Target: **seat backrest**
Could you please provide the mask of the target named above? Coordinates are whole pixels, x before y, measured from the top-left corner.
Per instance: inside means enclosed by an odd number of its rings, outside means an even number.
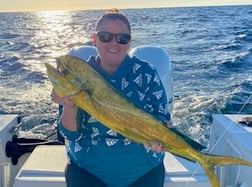
[[[93,46],[82,46],[77,48],[73,48],[66,54],[69,55],[70,55],[81,59],[86,61],[88,60],[90,56],[96,56],[97,54],[96,48]]]
[[[170,113],[172,113],[173,105],[173,66],[169,59],[168,53],[163,48],[155,46],[145,45],[141,45],[143,46],[138,46],[130,50],[130,56],[136,56],[141,59],[147,61],[155,66],[158,72],[163,84],[164,85],[167,97],[168,105],[168,109]]]

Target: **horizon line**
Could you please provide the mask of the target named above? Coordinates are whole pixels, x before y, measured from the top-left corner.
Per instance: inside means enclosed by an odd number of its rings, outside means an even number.
[[[186,8],[203,7],[213,7],[230,6],[252,6],[252,2],[251,4],[218,4],[200,5],[193,5],[175,6],[165,6],[147,7],[130,7],[118,8],[119,10],[136,9],[147,9],[164,8]],[[58,9],[52,8],[54,9],[39,9],[21,10],[0,10],[0,13],[13,13],[30,12],[39,12],[60,11],[86,11],[91,10],[89,11],[96,10],[106,10],[110,8],[85,8],[87,9],[77,8],[62,9]]]

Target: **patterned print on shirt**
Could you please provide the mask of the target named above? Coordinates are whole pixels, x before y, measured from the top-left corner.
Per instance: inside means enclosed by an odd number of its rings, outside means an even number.
[[[91,144],[95,146],[99,144],[98,143],[99,141],[95,139],[91,139]]]
[[[145,75],[147,79],[147,84],[149,84],[151,82],[152,76],[151,74],[146,73]]]
[[[123,140],[124,144],[125,145],[129,145],[131,142],[132,141],[126,138]]]
[[[107,145],[110,146],[112,146],[116,144],[119,140],[118,139],[110,138],[106,138],[105,140]]]
[[[129,98],[132,97],[133,92],[131,91],[126,94]]]
[[[128,87],[129,83],[126,79],[127,78],[123,78],[121,82],[121,90],[123,90]]]
[[[159,77],[156,75],[155,74],[154,81],[155,82],[159,85],[161,85],[161,82],[159,81],[161,81]]]
[[[133,67],[133,73],[135,74],[140,67],[141,69],[141,65],[137,63],[135,63]]]
[[[126,75],[120,79],[110,79],[110,82],[118,86],[119,90],[126,94],[127,97],[130,98],[134,97],[134,99],[139,101],[145,103],[144,109],[149,112],[152,112],[156,110],[160,113],[166,113],[166,107],[161,104],[156,108],[158,106],[150,104],[154,101],[149,100],[159,100],[163,98],[164,91],[162,89],[158,90],[158,86],[162,86],[160,78],[152,71],[153,67],[152,66],[148,67],[139,63],[135,63],[132,68],[131,74]],[[106,130],[106,132],[103,131],[103,128],[99,129],[100,128],[95,126],[91,125],[97,123],[97,119],[90,117],[84,122],[90,124],[91,133],[90,138],[91,144],[95,146],[105,141],[106,145],[110,147],[122,142],[125,146],[130,145],[132,141],[126,138],[122,139],[118,133],[111,129]],[[147,94],[151,88],[150,85],[153,85],[153,81],[157,85],[155,92],[152,92],[154,99],[151,95],[147,95]],[[136,91],[130,89],[131,83],[136,89]],[[145,67],[148,71],[144,71]],[[78,145],[75,149],[78,150]],[[108,135],[104,135],[105,132]]]
[[[78,152],[82,150],[82,147],[77,143],[79,142],[75,142],[74,149],[75,154],[77,152]]]
[[[100,135],[99,129],[95,127],[92,127],[92,131],[93,131],[91,135],[91,139],[92,139]]]
[[[135,83],[140,87],[142,87],[143,84],[142,75],[143,74],[139,74],[134,80]]]
[[[114,137],[117,137],[117,132],[111,129],[108,131],[107,130],[107,134]]]
[[[144,97],[145,99],[145,94],[141,93],[143,92],[138,91],[138,93],[140,101],[143,101]]]
[[[97,120],[91,116],[90,116],[88,120],[88,123],[93,123],[97,122]]]
[[[158,112],[165,114],[167,114],[168,110],[167,112],[167,107],[162,105],[163,104],[159,104],[159,108]]]
[[[153,92],[153,94],[159,101],[160,97],[161,99],[163,95],[163,90],[158,90],[160,91]]]
[[[153,112],[154,110],[154,109],[153,105],[147,103],[144,108],[145,109],[150,112]]]

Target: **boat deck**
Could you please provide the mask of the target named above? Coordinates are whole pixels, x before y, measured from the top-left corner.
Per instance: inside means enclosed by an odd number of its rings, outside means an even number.
[[[25,187],[29,186],[44,187],[46,183],[46,187],[65,187],[64,170],[67,161],[66,154],[65,146],[59,145],[41,145],[36,148],[29,157],[21,169],[17,176],[15,180],[15,187]],[[166,171],[165,183],[164,187],[178,187],[182,186],[193,187],[210,187],[208,180],[201,168],[198,164],[190,162],[181,158],[174,156],[167,152],[164,160]]]

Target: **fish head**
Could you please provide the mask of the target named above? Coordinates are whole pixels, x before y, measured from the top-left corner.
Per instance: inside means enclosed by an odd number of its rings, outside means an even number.
[[[67,71],[73,75],[76,79],[80,79],[77,81],[82,84],[82,86],[83,88],[86,83],[87,85],[88,80],[88,76],[92,68],[90,66],[87,62],[82,59],[80,59],[76,57],[68,55],[64,55],[57,58],[57,61],[60,71]]]
[[[87,62],[82,59],[72,56],[68,55],[64,55],[57,58],[58,67],[59,71],[65,74],[67,73],[69,77],[71,74],[71,82],[81,89],[81,90],[90,94],[94,88],[95,87],[100,84],[99,83],[99,79],[101,79],[102,78],[100,74]]]
[[[80,92],[82,88],[78,86],[80,84],[71,73],[60,64],[60,61],[57,60],[58,68],[56,68],[50,64],[49,63],[45,63],[46,68],[48,77],[53,86],[54,89],[57,94],[62,97],[65,96],[71,96],[80,93]]]

